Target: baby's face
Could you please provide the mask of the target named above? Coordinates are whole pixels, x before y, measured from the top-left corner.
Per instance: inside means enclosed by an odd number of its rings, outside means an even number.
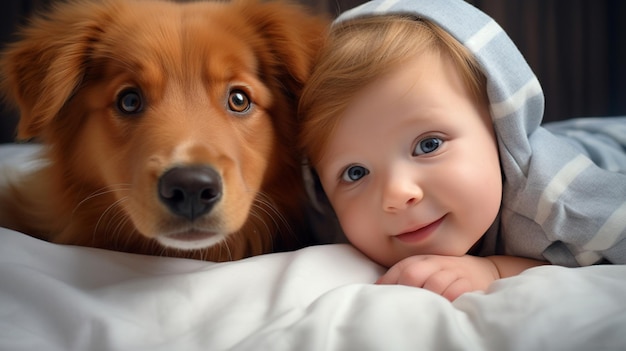
[[[487,106],[475,102],[458,73],[449,61],[436,54],[425,54],[364,89],[350,104],[328,144],[323,157],[316,167],[322,184],[350,242],[372,259],[385,266],[390,266],[406,257],[419,254],[464,255],[479,239],[493,222],[499,210],[502,193],[502,181],[497,146]]]

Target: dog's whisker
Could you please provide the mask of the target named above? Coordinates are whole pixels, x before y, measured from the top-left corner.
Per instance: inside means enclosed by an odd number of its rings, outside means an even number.
[[[253,206],[250,212],[250,216],[253,217],[258,220],[258,224],[259,222],[265,229],[264,233],[265,232],[269,234],[267,235],[273,236],[273,232],[270,228],[268,224],[264,219],[265,217],[258,213],[257,212],[258,209],[262,210],[266,213],[269,213],[261,208],[259,208]],[[271,216],[270,217],[275,224],[276,224],[276,220],[275,222]]]
[[[114,218],[111,219],[110,223],[112,226],[114,222],[118,222],[114,229],[111,231],[116,237],[125,239],[123,245],[129,245],[133,241],[132,236],[136,231],[134,228],[131,232],[126,231],[126,228],[129,228],[128,223],[132,221],[129,217],[120,212],[119,212],[114,215]]]
[[[155,241],[154,241],[150,243],[150,245],[154,251],[158,252],[157,256],[166,257],[164,256],[169,256],[168,253],[169,249],[161,245],[160,245]]]
[[[274,222],[279,229],[281,226],[285,228],[287,232],[292,233],[293,229],[287,219],[284,215],[277,207],[273,202],[270,197],[265,194],[260,192],[257,197],[256,201],[253,203],[253,207],[258,208],[264,211]],[[262,207],[260,204],[266,205]]]
[[[224,241],[224,245],[221,246],[224,246],[227,252],[228,256],[228,260],[230,261],[234,260],[233,259],[232,253],[230,247],[228,243],[228,241]]]
[[[129,199],[128,197],[124,197],[109,205],[101,214],[98,219],[94,228],[93,235],[95,241],[95,237],[99,231],[100,225],[102,224],[106,224],[106,227],[104,229],[104,233],[109,233],[108,229],[112,220],[106,221],[106,217],[115,209],[113,208],[120,206],[120,204]],[[115,238],[119,235],[114,235]],[[111,234],[115,234],[114,232]]]
[[[116,212],[108,219],[106,227],[104,233],[112,238],[111,242],[115,243],[115,247],[127,247],[127,245],[131,244],[133,240],[132,237],[132,232],[128,232],[124,230],[124,226],[131,220],[121,212]]]
[[[268,235],[270,239],[270,243],[271,247],[270,248],[272,252],[273,250],[274,235],[274,231],[270,229],[268,223],[265,221],[263,216],[257,213],[255,207],[253,207],[250,212],[250,216],[253,217],[258,220],[257,222],[261,224],[265,227],[265,232],[264,230],[265,235]],[[273,219],[274,223],[276,223]],[[270,218],[272,218],[271,215]]]
[[[95,198],[108,194],[114,193],[118,191],[131,190],[132,185],[128,183],[121,183],[119,184],[109,185],[96,190],[79,202],[72,211],[72,215],[83,205],[87,202]]]

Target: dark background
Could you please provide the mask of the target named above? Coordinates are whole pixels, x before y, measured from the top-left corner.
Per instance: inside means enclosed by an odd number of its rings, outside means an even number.
[[[553,121],[577,117],[626,115],[626,1],[615,0],[467,0],[491,16],[504,28],[526,58],[542,85],[546,99],[546,113],[543,121]],[[24,23],[26,18],[34,10],[45,6],[52,0],[3,0],[0,4],[0,47],[14,39],[12,34],[17,26]],[[363,2],[363,0],[296,0],[308,5],[315,11],[328,14],[332,17]],[[16,113],[0,106],[0,143],[12,141],[15,134]]]

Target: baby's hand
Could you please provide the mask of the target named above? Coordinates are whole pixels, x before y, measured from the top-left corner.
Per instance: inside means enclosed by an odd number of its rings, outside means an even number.
[[[459,257],[453,256],[421,255],[406,258],[391,267],[383,276],[378,279],[377,284],[398,284],[419,287],[435,292],[452,301],[465,292],[480,290],[484,291],[495,280],[500,278],[496,265],[489,258],[478,257],[467,255]]]

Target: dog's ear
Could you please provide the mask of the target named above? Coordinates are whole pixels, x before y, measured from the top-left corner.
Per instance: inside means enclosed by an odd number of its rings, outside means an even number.
[[[240,12],[247,16],[249,21],[265,39],[262,44],[263,48],[258,48],[257,53],[263,53],[262,63],[278,68],[279,72],[287,72],[290,77],[281,77],[282,83],[290,92],[298,95],[304,82],[308,79],[313,61],[323,43],[330,23],[330,19],[320,14],[314,14],[311,9],[285,1],[253,2],[244,3],[245,8]]]
[[[19,33],[19,39],[6,47],[0,60],[0,87],[7,101],[19,108],[21,117],[18,126],[18,139],[28,139],[39,136],[55,117],[79,85],[84,74],[84,66],[91,46],[99,35],[102,27],[103,9],[88,8],[83,1],[82,6],[76,6],[80,3],[59,5],[46,15],[42,15],[32,19]]]

